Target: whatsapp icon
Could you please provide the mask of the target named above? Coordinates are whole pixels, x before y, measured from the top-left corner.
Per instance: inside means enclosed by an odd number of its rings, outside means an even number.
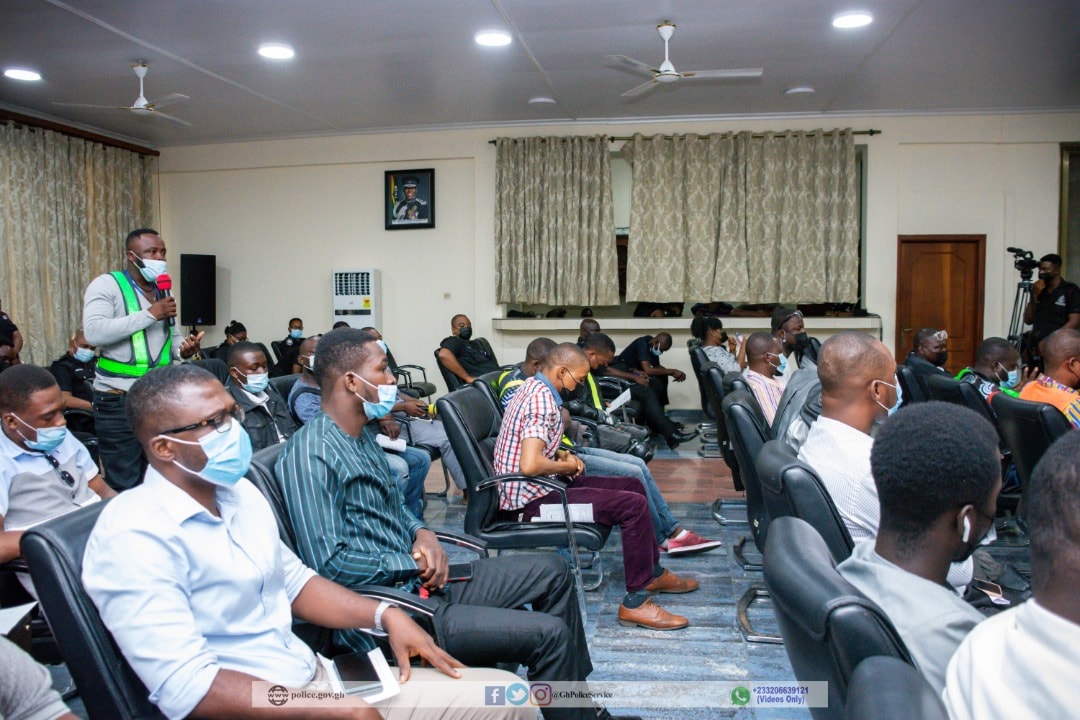
[[[745,706],[751,701],[751,692],[746,686],[736,686],[731,692],[731,700],[734,705],[739,706]]]

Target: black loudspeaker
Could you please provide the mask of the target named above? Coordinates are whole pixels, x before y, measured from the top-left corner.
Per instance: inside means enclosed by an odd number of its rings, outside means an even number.
[[[186,326],[216,326],[216,255],[180,254],[180,275],[181,305],[180,324]]]

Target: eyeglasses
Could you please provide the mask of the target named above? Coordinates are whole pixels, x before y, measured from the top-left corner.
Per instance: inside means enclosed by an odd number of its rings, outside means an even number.
[[[779,322],[777,327],[783,326],[787,321],[794,317],[805,318],[801,310],[796,309],[785,315],[781,321]]]
[[[564,367],[564,368],[574,381],[576,385],[580,385],[586,383],[586,378],[578,379],[573,374],[569,369]]]
[[[195,423],[185,426],[163,431],[159,434],[167,435],[180,433],[198,429],[210,425],[219,433],[224,433],[230,430],[233,421],[242,423],[245,416],[243,409],[238,405],[234,405],[232,409],[206,420]]]
[[[941,330],[929,336],[932,341],[945,341],[948,339],[948,335],[945,330]]]
[[[48,454],[42,452],[42,456],[49,462],[60,477],[70,488],[74,488],[75,484],[75,479],[69,472],[61,468],[59,461],[55,458]]]

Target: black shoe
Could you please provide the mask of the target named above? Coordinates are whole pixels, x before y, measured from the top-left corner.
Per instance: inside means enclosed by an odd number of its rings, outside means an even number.
[[[687,442],[695,438],[699,435],[699,431],[694,430],[692,431],[677,431],[667,438],[668,444],[671,449],[677,448],[679,444]]]

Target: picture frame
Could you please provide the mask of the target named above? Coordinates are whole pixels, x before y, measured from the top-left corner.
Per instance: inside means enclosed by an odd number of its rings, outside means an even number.
[[[433,168],[422,169],[391,170],[385,171],[384,188],[384,198],[385,226],[387,230],[435,228],[435,172]]]

